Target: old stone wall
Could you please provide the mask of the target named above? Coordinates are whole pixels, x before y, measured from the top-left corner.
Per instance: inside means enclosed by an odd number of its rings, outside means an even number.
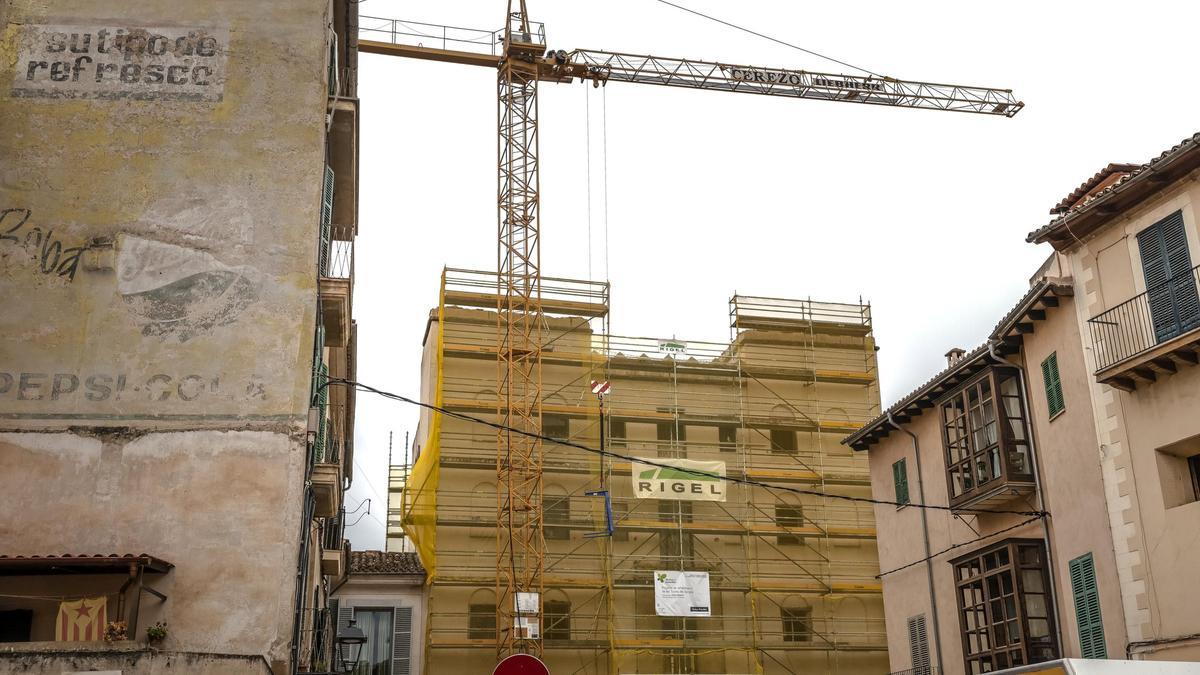
[[[164,604],[146,595],[143,617],[171,623],[173,648],[191,652],[237,653],[286,664],[291,631],[306,452],[305,431],[316,301],[316,255],[322,175],[329,7],[323,0],[199,0],[192,2],[97,0],[5,0],[0,12],[0,555],[148,553],[177,565],[165,578],[148,580],[170,597]],[[125,672],[241,672],[214,666],[182,671],[156,656]]]
[[[115,646],[83,645],[76,647],[64,647],[60,645],[41,645],[41,649],[24,653],[14,653],[0,649],[0,675],[53,673],[100,672],[118,670],[124,675],[260,675],[271,672],[262,657],[159,651],[122,645]]]

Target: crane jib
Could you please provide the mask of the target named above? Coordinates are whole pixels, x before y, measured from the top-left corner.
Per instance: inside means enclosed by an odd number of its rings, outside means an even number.
[[[751,82],[760,82],[766,84],[788,84],[796,86],[826,87],[842,90],[854,90],[883,92],[884,88],[883,82],[870,78],[859,78],[851,76],[839,76],[840,80],[822,76],[815,76],[801,72],[782,70],[770,70],[751,68],[720,66],[730,79]]]

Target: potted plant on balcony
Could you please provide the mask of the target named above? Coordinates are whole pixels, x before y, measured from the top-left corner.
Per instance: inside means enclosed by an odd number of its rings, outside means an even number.
[[[109,643],[127,640],[127,625],[126,621],[120,620],[116,620],[107,622],[104,631],[103,639]]]
[[[167,636],[167,624],[163,622],[156,622],[154,625],[147,627],[146,632],[147,639],[151,646],[160,646]]]

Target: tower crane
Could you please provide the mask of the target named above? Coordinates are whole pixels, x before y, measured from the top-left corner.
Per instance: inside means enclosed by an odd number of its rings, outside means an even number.
[[[539,208],[538,83],[590,82],[597,87],[613,81],[717,91],[1012,117],[1025,106],[1007,89],[932,83],[872,75],[851,75],[582,49],[547,50],[543,25],[530,21],[525,0],[509,0],[504,26],[491,34],[489,52],[432,47],[402,43],[394,20],[389,31],[360,26],[358,50],[365,52],[497,69],[498,116],[497,393],[497,421],[505,428],[497,436],[496,650],[498,660],[517,652],[540,656],[543,651],[537,624],[540,617],[544,560],[541,418],[542,311]]]

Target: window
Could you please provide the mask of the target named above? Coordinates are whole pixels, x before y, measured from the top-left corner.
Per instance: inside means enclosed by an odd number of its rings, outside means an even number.
[[[926,675],[930,673],[930,659],[926,620],[924,614],[908,618],[907,624],[910,647],[911,664],[914,675]]]
[[[548,540],[570,540],[570,528],[566,526],[570,524],[570,504],[569,497],[565,495],[547,495],[542,498],[544,520],[543,527],[544,538]]]
[[[492,640],[496,639],[496,605],[492,603],[473,603],[469,605],[468,620],[468,639]]]
[[[1082,658],[1106,659],[1107,655],[1098,589],[1096,582],[1093,558],[1091,552],[1069,562],[1069,570]]]
[[[660,449],[667,449],[666,446],[686,441],[686,426],[677,420],[676,421],[662,422],[657,423],[657,439],[660,443]]]
[[[779,429],[771,429],[770,434],[771,452],[779,454],[796,454],[798,449],[796,434],[793,430]]]
[[[1200,297],[1197,293],[1196,278],[1190,258],[1182,212],[1177,211],[1139,233],[1136,237],[1142,262],[1148,305],[1156,342],[1161,343],[1200,326]]]
[[[1155,452],[1164,508],[1169,509],[1193,504],[1200,500],[1200,435],[1178,441],[1167,446],[1159,448]]]
[[[904,505],[909,503],[909,496],[907,478],[906,459],[903,458],[892,464],[895,500],[898,504]]]
[[[775,522],[781,528],[795,530],[803,527],[804,522],[803,507],[798,505],[776,504],[775,508]],[[782,534],[777,536],[777,544],[782,545],[799,545],[804,543],[803,537],[795,534]]]
[[[785,607],[780,609],[783,641],[788,642],[811,642],[813,637],[812,611],[810,607]]]
[[[566,416],[553,414],[544,414],[542,417],[542,431],[543,435],[560,440],[568,440],[570,435],[569,428],[569,420]]]
[[[545,600],[543,604],[544,626],[542,637],[546,640],[570,640],[570,602],[566,600]]]
[[[1193,455],[1187,459],[1187,463],[1191,480],[1193,501],[1200,501],[1200,455]]]
[[[1065,404],[1057,361],[1056,351],[1049,355],[1041,364],[1043,379],[1050,418],[1053,418],[1065,409]]]
[[[0,643],[11,642],[29,642],[31,638],[33,611],[29,609],[0,610]]]
[[[736,425],[722,424],[718,426],[719,449],[723,452],[732,452],[736,451],[737,443],[737,429]]]
[[[681,563],[690,563],[694,557],[694,542],[692,534],[683,530],[682,525],[692,522],[692,503],[683,501],[659,500],[659,519],[667,523],[676,524],[677,528],[664,528],[658,531],[660,553],[662,564],[675,568]]]
[[[987,370],[941,403],[941,420],[951,502],[951,506],[963,506],[993,495],[1006,485],[1011,488],[1014,483],[1032,485],[1032,471],[1027,430],[1016,369],[994,368]]]
[[[952,561],[963,635],[962,642],[967,673],[976,674],[1058,658],[1058,647],[1054,639],[1052,599],[1048,592],[1049,587],[1043,543],[1035,540],[1010,540]]]
[[[354,615],[357,627],[361,629],[368,639],[361,649],[359,663],[353,675],[392,675],[393,609],[373,609],[355,608]]]
[[[613,448],[624,448],[627,444],[627,430],[626,421],[622,419],[610,419],[609,436],[609,446]]]

